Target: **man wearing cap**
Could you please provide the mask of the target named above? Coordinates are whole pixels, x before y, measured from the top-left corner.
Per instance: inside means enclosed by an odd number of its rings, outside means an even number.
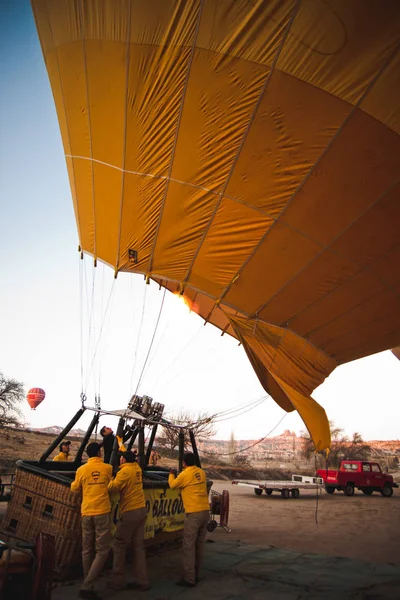
[[[85,448],[89,458],[87,463],[78,468],[75,479],[71,484],[71,492],[82,492],[81,512],[82,516],[82,556],[84,579],[80,592],[80,597],[95,600],[99,598],[94,588],[94,583],[98,578],[107,559],[111,545],[110,517],[111,511],[111,504],[108,491],[108,486],[112,478],[112,467],[102,461],[100,444],[93,442]]]
[[[199,574],[204,552],[204,546],[209,518],[209,503],[205,472],[195,465],[195,458],[193,453],[187,451],[183,456],[183,470],[177,477],[174,471],[170,470],[168,482],[171,489],[180,488],[185,512],[183,539],[183,578],[178,581],[177,585],[188,587],[194,587],[199,580]]]
[[[113,578],[109,586],[116,590],[125,589],[136,589],[144,591],[149,589],[149,584],[144,547],[144,532],[147,513],[143,489],[142,470],[136,460],[136,453],[129,451],[121,452],[120,466],[115,478],[108,486],[109,493],[120,493],[120,516],[114,536],[113,545]],[[126,548],[132,543],[133,553],[133,582],[125,584],[125,570]]]
[[[70,460],[69,456],[70,452],[70,448],[71,442],[69,441],[65,441],[60,444],[59,449],[59,454],[56,455],[53,459],[53,461],[68,461]]]

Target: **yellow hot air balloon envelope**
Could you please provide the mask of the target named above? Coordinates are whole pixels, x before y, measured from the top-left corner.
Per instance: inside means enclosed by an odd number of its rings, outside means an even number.
[[[330,447],[330,434],[325,412],[309,395],[338,365],[400,344],[400,182],[400,2],[396,0],[319,0],[32,0],[34,12],[59,119],[82,249],[121,271],[140,273],[185,296],[200,316],[241,341],[265,389],[286,411],[299,410],[319,450]]]

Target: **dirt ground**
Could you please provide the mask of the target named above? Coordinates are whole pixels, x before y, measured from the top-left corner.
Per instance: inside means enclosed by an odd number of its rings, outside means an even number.
[[[233,531],[229,534],[219,528],[209,536],[215,539],[239,540],[250,544],[267,545],[292,549],[306,553],[316,553],[362,559],[375,563],[400,565],[400,488],[394,490],[394,495],[390,498],[384,498],[378,493],[368,496],[356,491],[354,497],[346,497],[343,493],[327,494],[323,491],[318,498],[318,507],[315,492],[302,491],[299,499],[282,499],[279,494],[256,496],[252,489],[233,485],[225,481],[215,481],[213,487],[217,491],[228,490],[230,494],[230,506],[229,525]],[[316,512],[317,508],[318,524],[316,522]]]

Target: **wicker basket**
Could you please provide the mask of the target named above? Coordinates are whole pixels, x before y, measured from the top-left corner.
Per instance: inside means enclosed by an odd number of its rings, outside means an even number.
[[[51,476],[43,469],[41,473],[30,471],[27,463],[21,463],[17,468],[12,494],[3,523],[3,530],[6,535],[26,541],[34,541],[39,532],[53,535],[55,539],[56,555],[55,565],[57,574],[63,576],[80,566],[81,531],[80,496],[72,493],[69,488],[69,480],[63,476]]]
[[[81,568],[81,519],[80,508],[81,498],[79,494],[75,494],[70,491],[70,484],[79,465],[50,462],[43,463],[18,461],[14,486],[2,527],[2,533],[7,537],[15,538],[29,542],[34,542],[39,532],[54,536],[56,553],[55,562],[55,578],[61,580],[75,575]],[[154,537],[145,541],[147,552],[163,551],[180,545],[182,538],[182,529],[170,532],[157,532]],[[167,473],[165,473],[165,481],[144,481],[144,488],[161,491],[168,488]],[[213,482],[208,481],[207,486],[209,491]]]

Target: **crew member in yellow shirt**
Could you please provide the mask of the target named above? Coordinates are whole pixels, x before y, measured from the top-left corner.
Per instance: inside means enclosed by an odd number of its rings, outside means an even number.
[[[113,547],[113,578],[109,586],[116,590],[125,589],[136,589],[144,591],[149,589],[149,584],[144,546],[144,535],[147,513],[143,488],[142,469],[136,461],[136,453],[129,451],[121,452],[120,467],[115,478],[108,486],[109,493],[120,493],[120,502],[119,506],[120,516],[114,536]],[[125,584],[125,571],[126,547],[132,543],[133,554],[133,582]]]
[[[82,516],[82,557],[84,576],[84,580],[80,590],[80,597],[95,600],[99,597],[94,588],[94,584],[100,575],[109,553],[111,545],[110,516],[111,512],[111,504],[108,491],[108,486],[112,478],[112,466],[104,463],[101,454],[101,447],[97,442],[91,442],[86,449],[89,458],[87,463],[78,468],[75,479],[71,484],[71,491],[82,494],[81,512]]]
[[[60,444],[59,449],[59,454],[56,455],[53,459],[53,461],[60,461],[62,462],[71,460],[70,459],[70,450],[71,442],[69,441],[65,441]]]
[[[183,578],[176,583],[181,586],[194,587],[199,580],[199,574],[204,552],[204,546],[209,518],[209,501],[208,497],[205,472],[195,465],[195,458],[192,452],[186,452],[183,456],[183,471],[176,477],[174,471],[170,471],[168,482],[171,489],[180,488],[185,512],[183,543]]]

